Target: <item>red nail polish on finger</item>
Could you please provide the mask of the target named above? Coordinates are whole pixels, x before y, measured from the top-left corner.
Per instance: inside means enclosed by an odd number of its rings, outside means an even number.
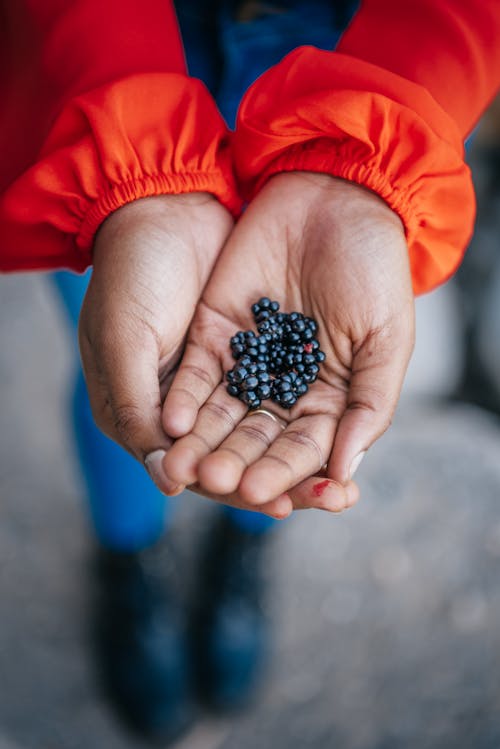
[[[324,480],[320,482],[319,482],[313,486],[312,490],[315,497],[321,497],[323,494],[325,490],[330,484],[331,482],[328,480]]]

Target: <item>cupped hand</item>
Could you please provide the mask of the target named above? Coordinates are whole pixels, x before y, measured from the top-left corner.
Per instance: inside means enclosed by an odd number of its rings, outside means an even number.
[[[79,328],[80,350],[93,413],[97,425],[108,435],[144,463],[160,489],[167,493],[175,493],[175,488],[164,475],[161,460],[173,441],[166,435],[161,423],[161,404],[181,355],[187,330],[211,270],[233,224],[230,214],[211,196],[205,193],[193,193],[184,195],[152,197],[138,200],[119,209],[108,218],[99,231],[95,242],[93,272],[80,317]]]
[[[388,428],[395,409],[414,342],[414,306],[406,241],[400,219],[377,195],[357,185],[325,175],[299,172],[277,175],[266,184],[235,227],[217,263],[190,329],[184,357],[164,403],[163,422],[166,433],[178,440],[162,462],[169,479],[180,485],[198,483],[201,489],[258,509],[274,501],[281,517],[298,507],[319,507],[337,512],[355,503],[359,493],[351,477],[366,450]],[[251,415],[239,400],[228,395],[222,375],[234,365],[227,341],[238,330],[252,327],[250,305],[264,295],[279,301],[283,312],[300,311],[318,321],[320,346],[327,356],[317,380],[289,412],[266,400],[262,405],[279,417],[285,426],[263,414]]]

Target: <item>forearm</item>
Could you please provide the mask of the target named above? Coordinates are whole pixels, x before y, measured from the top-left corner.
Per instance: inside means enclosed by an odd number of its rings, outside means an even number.
[[[101,3],[96,0],[29,0],[7,26],[19,38],[9,45],[11,51],[18,46],[30,49],[30,65],[37,82],[32,88],[36,99],[28,106],[23,106],[23,86],[27,86],[24,58],[11,54],[5,66],[9,73],[7,88],[11,117],[0,129],[2,149],[12,153],[0,203],[1,250],[0,267],[6,270],[68,266],[80,271],[90,263],[93,238],[99,225],[115,209],[132,200],[153,195],[200,191],[211,192],[234,213],[239,209],[227,139],[227,129],[205,87],[185,74],[183,53],[172,5],[164,0],[130,0]]]
[[[455,30],[466,26],[470,13],[465,2],[456,2],[447,16],[448,2],[414,2],[400,6],[393,0],[369,0],[363,4],[336,52],[327,52],[310,47],[299,47],[263,76],[248,90],[240,109],[234,148],[236,169],[247,199],[251,199],[272,175],[283,171],[304,170],[323,172],[357,182],[379,194],[402,219],[407,236],[415,293],[426,291],[447,279],[458,265],[473,229],[474,197],[469,171],[463,161],[464,131],[475,121],[489,100],[500,77],[497,64],[500,45],[500,23],[492,0],[486,2],[477,22],[464,35],[468,41],[467,54],[461,50]],[[431,77],[429,56],[435,54],[438,74],[432,90],[425,88]],[[448,113],[443,107],[452,89],[458,104]],[[422,21],[415,27],[414,7],[422,8]],[[378,26],[371,25],[374,14],[379,13]],[[464,117],[470,98],[474,105]],[[446,35],[436,19],[446,26]],[[472,96],[474,85],[481,89]],[[472,66],[470,79],[466,63]]]
[[[500,10],[497,0],[484,0],[479,3],[472,3],[468,0],[454,0],[450,3],[431,0],[363,0],[361,8],[340,41],[338,51],[397,74],[424,87],[456,123],[462,136],[466,136],[494,96],[500,85]]]

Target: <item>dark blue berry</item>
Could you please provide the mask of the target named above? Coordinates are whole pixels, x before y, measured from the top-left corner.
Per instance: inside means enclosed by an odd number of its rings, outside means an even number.
[[[262,310],[256,317],[256,322],[259,324],[269,320],[271,316],[271,313],[267,310]]]
[[[259,382],[258,378],[254,376],[249,376],[243,381],[242,386],[245,390],[250,391],[252,391],[258,386]]]
[[[231,348],[232,348],[232,354],[235,359],[238,359],[244,353],[246,348],[244,344],[239,343],[235,343]]]
[[[300,319],[295,319],[292,324],[292,328],[294,332],[298,333],[302,333],[306,328],[306,324],[305,324],[304,320],[299,318]]]
[[[286,408],[290,408],[300,396],[307,392],[309,383],[314,382],[319,372],[319,364],[325,360],[325,354],[320,349],[319,341],[314,336],[318,328],[314,320],[297,311],[288,314],[279,311],[281,305],[276,301],[272,301],[267,297],[262,297],[259,301],[253,304],[251,309],[258,332],[251,330],[237,332],[230,338],[230,348],[237,363],[226,375],[228,393],[239,398],[251,408],[257,408],[263,399],[271,398],[275,402]]]
[[[281,395],[280,402],[281,405],[286,408],[289,408],[296,403],[297,398],[296,397],[292,392],[286,392]]]
[[[242,366],[237,368],[233,371],[234,382],[241,383],[247,377],[248,373],[247,369],[245,367]]]
[[[241,400],[245,403],[250,406],[257,407],[261,402],[257,395],[255,391],[245,391],[239,395]]]
[[[268,399],[271,395],[271,386],[265,383],[262,383],[257,387],[256,392],[259,398],[263,399],[261,400]]]

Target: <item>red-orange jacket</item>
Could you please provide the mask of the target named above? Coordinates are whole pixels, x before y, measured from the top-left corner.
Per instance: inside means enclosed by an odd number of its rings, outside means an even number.
[[[473,228],[474,201],[469,172],[463,161],[463,140],[495,94],[500,82],[500,12],[497,0],[406,0],[365,0],[334,53],[300,47],[267,72],[248,90],[241,105],[235,135],[231,137],[204,85],[187,75],[172,2],[161,0],[5,0],[0,6],[0,57],[1,81],[0,268],[4,270],[71,268],[81,271],[91,263],[92,240],[101,222],[117,207],[142,196],[208,190],[237,216],[243,198],[250,199],[273,173],[297,169],[319,171],[353,180],[379,193],[401,217],[406,228],[415,292],[426,291],[446,279],[458,265]]]

